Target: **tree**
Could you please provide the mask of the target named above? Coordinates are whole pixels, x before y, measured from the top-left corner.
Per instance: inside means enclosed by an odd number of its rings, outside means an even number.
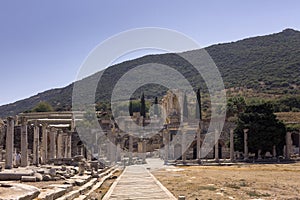
[[[183,109],[183,116],[184,118],[188,118],[188,107],[187,98],[186,94],[184,94]]]
[[[285,140],[286,129],[284,124],[278,120],[274,114],[272,109],[272,105],[265,103],[264,104],[247,106],[244,113],[239,114],[237,127],[234,132],[235,140],[235,149],[243,152],[244,140],[244,136],[243,129],[249,129],[248,134],[248,142],[249,152],[256,153],[260,150],[264,153],[268,151],[272,152],[272,149],[274,145],[277,147],[277,152],[281,155]]]
[[[129,106],[129,112],[130,116],[133,116],[133,108],[132,101],[130,99]]]
[[[202,115],[201,108],[202,110],[201,105],[201,96],[200,89],[198,89],[196,94],[197,98],[196,113],[196,119],[202,120]]]
[[[158,99],[159,98],[155,97],[154,104],[154,115],[158,115],[159,114],[158,107]]]
[[[246,106],[246,103],[244,97],[238,96],[234,97],[232,97],[228,99],[227,106],[227,114],[226,112],[227,117],[235,117],[240,113],[241,113],[245,110]]]
[[[50,112],[54,110],[52,106],[48,103],[44,101],[40,102],[32,109],[32,112]]]
[[[144,93],[142,93],[141,100],[141,104],[140,115],[144,117],[145,119],[146,115],[146,107]]]

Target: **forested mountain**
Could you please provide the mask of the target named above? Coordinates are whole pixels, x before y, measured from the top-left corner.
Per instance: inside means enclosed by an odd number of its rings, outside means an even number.
[[[292,29],[286,29],[281,32],[264,36],[254,37],[234,42],[214,45],[205,48],[216,64],[223,78],[226,89],[240,88],[249,89],[260,94],[289,95],[300,95],[300,32]],[[107,68],[104,73],[96,93],[96,102],[108,101],[111,97],[111,92],[115,84],[124,73],[136,66],[147,63],[160,63],[174,68],[186,77],[195,88],[200,87],[205,91],[205,86],[201,78],[188,63],[176,54],[172,53],[166,54],[150,55],[121,63]],[[49,90],[31,97],[11,104],[0,106],[0,117],[12,115],[32,109],[38,102],[43,101],[49,102],[56,110],[69,110],[71,107],[73,83],[63,88]],[[149,85],[136,92],[137,96],[143,91],[147,99],[164,94],[166,88],[161,87],[157,85]],[[86,78],[91,79],[97,77],[97,74]],[[193,53],[193,51],[185,53]]]

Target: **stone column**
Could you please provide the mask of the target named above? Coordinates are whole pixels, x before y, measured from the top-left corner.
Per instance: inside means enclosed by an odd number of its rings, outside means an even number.
[[[182,132],[182,145],[181,143],[182,147],[182,159],[183,163],[186,163],[186,150],[187,152],[186,143],[186,133],[184,129]]]
[[[34,163],[37,167],[39,164],[39,157],[40,159],[39,150],[39,129],[38,122],[35,122],[34,127],[34,133],[33,148],[33,165]]]
[[[49,158],[52,159],[56,158],[56,140],[57,130],[53,127],[51,127],[50,130],[50,153]]]
[[[117,143],[117,147],[115,148],[117,148],[116,155],[116,161],[121,161],[121,148],[120,143]]]
[[[27,121],[24,116],[23,118],[22,116],[21,121],[21,167],[25,167],[28,166],[28,138],[27,125]]]
[[[73,114],[72,113],[71,127],[71,132],[75,132],[75,119]]]
[[[200,164],[201,160],[201,136],[202,124],[200,121],[199,128],[197,131],[197,148],[196,146],[197,154],[197,159]]]
[[[286,159],[290,159],[291,150],[292,142],[291,136],[291,132],[287,132],[286,135]]]
[[[67,146],[67,158],[71,158],[72,156],[72,132],[68,132],[68,134],[67,141],[68,139]],[[96,142],[98,142],[97,140]],[[99,154],[98,156],[100,156]]]
[[[218,138],[219,134],[217,129],[215,129],[215,147],[214,145],[215,151],[215,161],[218,162],[219,160],[219,142]]]
[[[234,155],[234,130],[232,129],[230,129],[230,160],[233,161],[235,160]]]
[[[14,140],[14,119],[12,117],[8,117],[7,120],[7,124],[6,141],[6,153],[5,168],[7,169],[11,169],[13,166],[13,158]]]
[[[248,133],[249,129],[243,129],[244,135],[244,160],[248,160],[248,153],[249,155],[248,150]]]
[[[57,136],[57,158],[62,158],[63,156],[63,134],[62,130],[59,130]]]
[[[129,164],[132,164],[133,148],[133,136],[131,135],[129,135]]]
[[[47,162],[47,152],[48,154],[47,150],[48,148],[47,143],[48,145],[47,141],[48,143],[47,138],[48,138],[47,134],[48,136],[47,131],[47,124],[43,123],[42,126],[42,146],[41,150],[42,156],[41,154],[42,158],[42,164],[46,164]]]
[[[169,154],[168,156],[169,152],[169,142],[168,138],[169,132],[167,129],[164,129],[163,132],[164,148],[165,153],[164,158],[164,163],[167,164],[168,162]]]

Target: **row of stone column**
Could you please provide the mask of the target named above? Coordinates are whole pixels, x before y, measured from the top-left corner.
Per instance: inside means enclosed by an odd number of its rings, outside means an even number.
[[[164,162],[167,163],[169,159],[170,141],[170,134],[168,130],[166,129],[164,129],[163,134],[163,142],[165,147],[164,150],[165,155],[164,156]],[[196,133],[196,151],[197,155],[196,157],[199,163],[201,163],[201,157],[202,159],[201,152],[201,145],[202,141],[201,136],[201,128],[202,124],[200,124],[200,126]],[[214,134],[215,138],[215,142],[214,149],[215,153],[214,158],[217,162],[219,159],[219,141],[218,139],[220,134],[219,134],[218,130],[215,130]],[[181,143],[181,149],[182,161],[185,162],[186,162],[186,153],[187,148],[185,138],[186,136],[184,131],[183,133]],[[230,129],[230,160],[233,161],[234,161],[234,140],[233,129]]]
[[[63,133],[60,129],[58,132],[57,129],[53,127],[49,129],[46,123],[42,124],[42,142],[40,146],[39,131],[40,127],[36,120],[34,124],[33,145],[33,164],[39,165],[41,159],[41,164],[46,164],[48,159],[67,157],[65,158],[71,158],[71,133]],[[6,157],[5,168],[9,169],[13,167],[13,159],[14,153],[13,155],[14,143],[14,118],[8,116],[7,121],[6,148]],[[28,166],[28,145],[27,120],[23,117],[21,120],[21,167],[25,167]],[[50,150],[48,153],[48,134],[50,134]]]

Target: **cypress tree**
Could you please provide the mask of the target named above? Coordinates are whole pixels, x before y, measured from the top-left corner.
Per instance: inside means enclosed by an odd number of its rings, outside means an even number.
[[[130,116],[133,116],[133,108],[132,101],[130,99],[129,106],[129,112]]]
[[[158,111],[159,113],[158,108],[158,99],[159,98],[155,97],[154,104],[154,115],[158,115],[159,114]]]
[[[202,120],[201,104],[201,96],[200,89],[198,89],[196,94],[197,98],[196,113],[196,119]]]
[[[144,117],[145,119],[146,115],[146,109],[145,100],[144,93],[142,93],[141,100],[141,104],[140,115]]]
[[[183,116],[184,118],[188,118],[188,107],[187,98],[186,94],[184,94],[183,109]]]

